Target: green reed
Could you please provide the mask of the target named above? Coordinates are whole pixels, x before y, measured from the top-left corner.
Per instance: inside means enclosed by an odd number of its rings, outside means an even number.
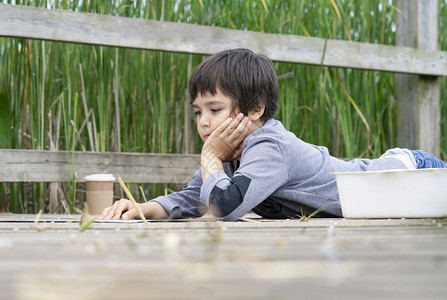
[[[0,38],[0,105],[10,111],[7,128],[0,131],[0,147],[32,149],[173,153],[200,152],[201,142],[195,130],[188,103],[187,82],[191,70],[202,60],[204,56],[152,51],[5,38]],[[333,155],[341,157],[377,157],[387,149],[396,146],[396,119],[395,74],[391,73],[274,62],[280,85],[280,107],[276,117],[306,142],[327,146]],[[395,1],[383,0],[377,1],[331,0],[324,1],[260,0],[254,1],[200,0],[72,1],[22,0],[15,3],[56,9],[215,26],[244,30],[299,35],[393,45],[395,37]],[[2,184],[0,191],[1,209],[16,212],[37,212],[42,206],[48,210],[50,186],[41,184]],[[74,177],[72,183],[61,187],[66,205],[52,210],[62,212],[79,207],[82,196],[75,189],[82,189]],[[447,160],[447,131],[446,78],[441,78],[441,155]],[[447,51],[447,24],[439,17],[439,48]],[[164,193],[166,185],[145,185],[144,189],[149,198]],[[439,0],[439,16],[447,15],[446,0]]]

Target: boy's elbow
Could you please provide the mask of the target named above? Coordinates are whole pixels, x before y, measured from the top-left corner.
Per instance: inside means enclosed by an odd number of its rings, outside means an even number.
[[[238,221],[241,216],[237,215],[235,210],[230,211],[230,212],[223,210],[217,206],[215,205],[210,205],[210,207],[209,209],[213,216],[217,218],[222,221],[229,222],[234,222]]]
[[[234,220],[235,218],[232,213],[242,204],[247,190],[251,181],[251,179],[245,176],[237,176],[232,179],[230,184],[224,189],[215,186],[211,192],[209,202],[209,209],[213,215],[224,220]]]
[[[231,201],[225,201],[225,198],[221,198],[217,200],[215,200],[211,199],[209,208],[211,213],[216,217],[226,221],[232,213],[242,202],[243,201],[234,198],[233,197]]]

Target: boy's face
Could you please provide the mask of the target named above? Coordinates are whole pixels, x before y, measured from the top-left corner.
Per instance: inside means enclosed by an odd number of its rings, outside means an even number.
[[[206,141],[210,134],[221,124],[229,117],[233,117],[237,115],[237,111],[233,110],[232,103],[233,103],[232,99],[225,95],[217,88],[215,96],[208,93],[203,96],[199,93],[198,97],[193,101],[192,105],[197,122],[197,129],[199,134],[203,141]]]

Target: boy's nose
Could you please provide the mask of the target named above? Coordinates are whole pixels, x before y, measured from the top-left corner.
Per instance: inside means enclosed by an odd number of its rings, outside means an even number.
[[[202,115],[199,120],[199,125],[202,127],[209,127],[210,125],[210,118],[205,115]]]

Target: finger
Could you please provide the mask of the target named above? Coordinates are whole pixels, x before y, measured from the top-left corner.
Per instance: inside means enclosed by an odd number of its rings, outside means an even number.
[[[244,117],[241,121],[237,127],[229,136],[229,140],[230,140],[234,143],[240,144],[249,134],[252,123],[247,117]]]
[[[230,123],[225,130],[224,133],[229,136],[230,135],[232,134],[244,119],[244,115],[241,113],[239,113]]]
[[[113,213],[112,220],[119,220],[124,212],[126,212],[131,209],[131,204],[130,200],[126,199],[121,199],[118,203],[118,204],[115,208]]]
[[[211,135],[219,135],[223,133],[227,128],[229,125],[233,120],[232,118],[227,118],[224,122],[219,125],[212,133]]]
[[[105,218],[109,213],[112,208],[112,206],[108,207],[106,207],[98,218],[98,219],[103,220],[101,219],[105,219]]]
[[[234,151],[234,154],[232,159],[234,160],[238,158],[242,155],[243,150],[243,146],[241,143],[238,148]]]
[[[225,146],[226,152],[231,150],[231,155],[228,159],[241,156],[241,151],[238,152],[236,151],[248,134],[251,126],[251,121],[246,117],[241,114],[237,116],[238,125],[231,133],[231,129],[227,129],[224,133],[220,134],[219,138],[220,138],[222,142],[221,147]],[[236,122],[232,121],[231,123],[233,124]],[[242,116],[242,118],[239,122],[239,120]]]
[[[107,220],[109,220],[113,218],[115,209],[118,204],[119,201],[116,201],[112,206],[105,208],[102,215],[102,219]]]
[[[245,126],[239,136],[239,139],[240,137],[243,141],[251,132],[251,128],[253,123],[247,117],[245,118],[246,122]]]
[[[128,212],[123,213],[121,217],[123,220],[140,219],[140,218],[139,214],[135,208],[133,208],[127,211]]]
[[[128,205],[128,201],[130,202],[129,200],[125,199],[121,199],[117,206],[116,206],[114,211],[113,214],[112,220],[119,220],[124,212],[126,212],[130,209]]]

